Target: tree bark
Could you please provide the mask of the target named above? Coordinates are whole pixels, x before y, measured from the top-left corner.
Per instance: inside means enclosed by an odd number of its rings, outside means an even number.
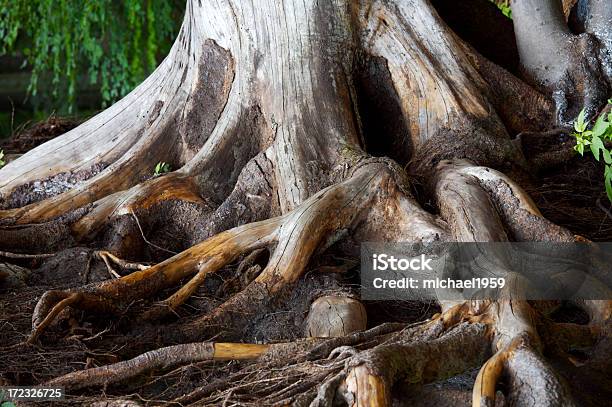
[[[396,383],[427,384],[480,367],[472,395],[474,406],[494,405],[499,383],[504,383],[504,398],[517,405],[573,405],[575,395],[544,356],[545,316],[534,303],[511,298],[465,302],[438,301],[442,313],[412,326],[381,326],[365,331],[364,305],[342,292],[319,297],[336,303],[332,319],[314,301],[305,332],[318,337],[275,346],[212,342],[239,339],[257,317],[277,311],[306,282],[308,269],[332,247],[370,241],[440,242],[541,241],[570,242],[583,239],[545,219],[514,177],[531,169],[513,135],[521,131],[566,124],[580,105],[596,113],[610,95],[610,32],[603,22],[611,14],[604,2],[590,1],[586,35],[576,36],[568,30],[559,1],[513,0],[512,8],[518,48],[527,84],[486,59],[451,31],[427,0],[325,1],[222,1],[188,0],[183,24],[170,54],[150,77],[124,99],[77,128],[33,150],[0,170],[0,250],[30,253],[66,253],[70,248],[87,245],[98,249],[110,272],[117,266],[130,274],[80,287],[49,290],[41,296],[33,313],[29,343],[42,342],[69,308],[119,319],[135,304],[147,304],[135,313],[130,335],[139,340],[138,346],[119,339],[122,362],[66,374],[46,382],[73,390],[135,381],[148,371],[214,360],[255,360],[226,380],[201,386],[173,400],[218,405],[218,392],[237,402],[260,404],[329,405],[344,400],[349,406],[391,405]],[[222,289],[233,293],[214,309],[186,319],[172,317],[211,277],[236,262],[239,275]],[[582,303],[593,317],[589,329],[607,338],[611,301]],[[271,374],[272,387],[245,393],[232,379],[257,382],[258,371],[275,372],[279,366],[288,374]],[[172,172],[152,177],[153,166],[162,161],[171,164]],[[416,182],[424,186],[425,200],[412,194]],[[499,272],[518,281],[520,276],[504,266]],[[426,199],[436,210],[423,209]],[[160,239],[167,232],[178,239]],[[288,382],[295,373],[300,383]]]

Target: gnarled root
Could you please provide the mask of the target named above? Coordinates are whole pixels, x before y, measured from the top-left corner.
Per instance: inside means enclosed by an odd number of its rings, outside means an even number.
[[[539,354],[541,346],[537,326],[541,316],[526,300],[520,298],[523,288],[519,277],[509,269],[504,270],[503,265],[492,271],[505,275],[513,292],[507,287],[499,299],[473,302],[461,306],[446,304],[446,318],[452,322],[459,317],[486,322],[490,327],[493,349],[497,353],[481,368],[473,394],[473,405],[494,405],[496,386],[503,373],[510,377],[509,397],[529,404],[556,405],[573,403],[568,391]],[[440,163],[436,188],[438,200],[445,217],[451,224],[456,239],[460,241],[502,241],[507,239],[506,232],[498,226],[501,220],[514,238],[521,240],[552,241],[575,241],[576,237],[565,230],[545,220],[525,192],[506,176],[488,168],[473,166],[464,161]],[[478,205],[465,205],[468,199],[478,199]],[[538,388],[550,388],[550,392],[541,392]]]
[[[426,383],[446,378],[483,364],[473,394],[474,405],[492,405],[499,382],[507,384],[506,396],[522,404],[535,394],[538,404],[573,403],[569,392],[541,355],[540,327],[567,331],[567,341],[592,341],[609,318],[610,302],[589,302],[582,305],[590,311],[592,323],[587,336],[550,322],[526,301],[503,294],[498,300],[440,301],[443,312],[429,321],[399,332],[378,328],[375,336],[365,332],[310,342],[305,353],[273,360],[299,372],[309,371],[317,380],[307,380],[295,386],[282,387],[280,377],[277,390],[261,397],[274,402],[329,405],[336,399],[343,399],[350,405],[391,405],[391,385],[397,382]],[[244,253],[251,253],[240,268],[245,274],[263,247],[273,249],[267,265],[254,280],[250,277],[245,288],[209,314],[176,327],[164,341],[191,341],[218,334],[221,328],[242,326],[249,316],[266,309],[275,296],[290,288],[303,272],[311,255],[334,242],[340,230],[348,229],[362,236],[403,236],[414,241],[439,239],[448,233],[432,217],[428,216],[404,193],[396,194],[398,186],[394,171],[384,163],[373,161],[358,167],[346,181],[323,190],[284,216],[235,228],[211,238],[164,262],[121,278],[103,283],[89,290],[46,293],[37,308],[32,340],[67,306],[96,311],[119,312],[111,307],[153,294],[188,277],[192,278],[173,295],[147,313],[147,318],[157,318],[183,303],[208,275]],[[461,160],[440,162],[434,180],[438,204],[454,238],[465,241],[505,240],[509,232],[520,238],[573,242],[577,237],[545,220],[522,189],[502,173]],[[150,352],[119,364],[72,373],[55,380],[72,388],[113,383],[152,370],[203,360],[216,360],[223,357],[211,343],[193,343]],[[381,207],[392,213],[404,235],[392,230],[380,231],[370,224],[360,225],[360,221],[381,215]],[[256,364],[266,363],[269,345],[261,345],[246,356],[237,353],[232,357],[254,359]],[[225,385],[212,383],[185,396],[184,402],[200,399]],[[520,287],[521,277],[503,267],[497,271],[515,282],[508,286]],[[551,392],[536,389],[544,383]]]
[[[246,289],[229,300],[212,314],[191,322],[185,329],[188,337],[200,337],[203,325],[214,326],[214,321],[226,323],[227,313],[237,310],[248,313],[297,280],[304,270],[312,253],[322,245],[326,247],[334,242],[338,237],[337,231],[349,229],[370,212],[365,210],[376,202],[386,203],[385,199],[395,199],[396,194],[381,196],[381,192],[387,193],[389,187],[396,188],[395,183],[389,183],[394,173],[384,164],[374,162],[357,168],[353,176],[341,183],[323,190],[286,215],[232,229],[210,238],[171,258],[147,269],[138,271],[118,279],[68,292],[50,292],[43,295],[36,308],[33,318],[33,329],[30,341],[35,340],[49,323],[51,309],[54,317],[67,305],[92,311],[116,312],[131,301],[144,298],[175,284],[185,277],[192,276],[191,280],[170,297],[146,314],[147,318],[156,318],[177,308],[201,285],[207,274],[216,271],[243,254],[276,243],[276,247],[268,261],[268,265]],[[428,219],[422,211],[415,208],[411,220],[423,218],[421,222],[414,222],[410,228],[404,228],[404,233],[410,233],[428,239],[439,237],[440,229]]]
[[[498,299],[480,300],[467,302],[441,301],[444,312],[433,321],[442,330],[437,339],[426,341],[424,347],[435,343],[464,344],[460,350],[443,353],[452,356],[443,367],[465,368],[480,357],[479,365],[489,352],[471,354],[465,344],[471,342],[465,338],[454,343],[450,340],[452,332],[461,332],[461,326],[482,327],[482,334],[479,338],[477,350],[489,349],[496,353],[482,367],[473,391],[474,406],[494,405],[497,386],[503,377],[508,385],[507,397],[519,404],[548,405],[573,405],[572,397],[564,384],[544,360],[540,353],[542,347],[537,329],[543,317],[525,300],[512,298],[522,295],[507,288]],[[501,173],[463,161],[440,162],[435,183],[435,190],[443,217],[448,221],[452,233],[458,241],[498,241],[507,239],[502,223],[509,227],[508,232],[527,230],[531,238],[558,241],[572,241],[576,237],[544,220],[527,195],[514,183]],[[412,354],[408,350],[419,344],[418,339],[412,337],[408,345],[396,345],[393,352],[385,353],[382,346],[355,355],[348,364],[352,369],[346,371],[343,381],[337,388],[337,392],[350,406],[391,405],[391,385],[407,376],[415,382],[423,383],[443,377],[444,370],[439,369],[440,365],[428,360],[427,368],[419,368],[422,364],[414,362],[438,353],[422,351]],[[502,268],[494,271],[505,275],[512,290],[521,289],[520,276]],[[459,366],[453,364],[464,353],[470,356]],[[598,305],[599,314],[605,314],[607,305]],[[413,355],[400,361],[398,355]],[[382,355],[386,355],[379,364],[376,359]],[[531,224],[532,230],[526,229]],[[331,398],[326,402],[331,405]]]
[[[253,250],[270,243],[274,238],[281,219],[275,218],[269,220],[236,228],[213,237],[165,261],[147,269],[139,271],[115,280],[107,281],[78,290],[65,292],[53,291],[45,293],[38,303],[33,315],[33,329],[29,341],[34,342],[51,321],[61,310],[69,306],[92,311],[117,313],[120,307],[136,299],[146,298],[164,288],[172,286],[182,279],[198,271],[199,275],[216,271],[246,251]],[[180,294],[174,297],[170,305],[178,306],[193,291],[180,291]],[[197,284],[197,279],[189,288]]]
[[[495,397],[497,386],[501,380],[502,375],[506,375],[509,389],[508,401],[512,403],[529,405],[556,406],[560,405],[569,406],[575,405],[567,388],[557,375],[530,342],[529,338],[525,336],[519,336],[512,340],[507,347],[499,351],[483,365],[477,376],[473,392],[473,406],[477,407],[495,405]]]
[[[347,373],[344,385],[340,392],[350,406],[380,406],[391,405],[391,385],[399,380],[414,384],[426,383],[451,377],[478,365],[488,356],[486,325],[464,323],[456,326],[436,338],[431,336],[437,331],[432,331],[422,337],[399,338],[398,343],[380,345],[370,350],[357,355],[347,362]]]

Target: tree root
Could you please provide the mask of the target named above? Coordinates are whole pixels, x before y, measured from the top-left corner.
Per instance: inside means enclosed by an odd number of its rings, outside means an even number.
[[[209,360],[244,360],[257,359],[269,349],[269,345],[258,344],[220,343],[206,342],[184,344],[166,347],[147,352],[129,360],[110,365],[73,372],[46,382],[46,386],[60,386],[70,390],[76,390],[86,387],[104,386],[121,381],[128,381],[148,371],[168,369],[175,366]]]
[[[498,384],[504,383],[506,396],[516,404],[573,405],[572,397],[542,357],[548,336],[562,332],[559,350],[589,344],[608,334],[612,301],[579,301],[591,318],[587,329],[554,323],[516,291],[505,290],[498,298],[463,301],[437,299],[442,312],[430,320],[408,326],[391,324],[345,335],[366,325],[352,316],[364,314],[361,304],[343,299],[335,325],[346,316],[358,323],[343,331],[336,326],[310,329],[314,336],[341,336],[267,345],[209,342],[211,337],[226,341],[226,330],[246,331],[253,320],[278,307],[307,269],[310,260],[348,235],[347,246],[366,241],[403,241],[426,244],[436,242],[585,241],[546,220],[527,194],[508,176],[491,168],[523,168],[529,165],[505,129],[539,131],[540,123],[531,127],[528,122],[552,120],[550,101],[471,52],[446,26],[427,0],[334,3],[285,1],[280,9],[271,3],[189,1],[184,24],[167,63],[131,95],[87,125],[3,168],[0,186],[0,239],[7,250],[24,245],[46,253],[81,242],[93,243],[103,229],[128,225],[136,232],[136,244],[119,237],[110,244],[103,240],[99,256],[116,278],[76,289],[48,291],[41,297],[33,313],[30,343],[35,342],[68,308],[120,316],[137,300],[149,307],[139,314],[138,338],[149,351],[151,344],[166,346],[125,361],[75,372],[47,382],[74,390],[129,381],[149,371],[218,360],[243,360],[231,373],[174,400],[179,402],[218,405],[229,401],[323,406],[343,401],[352,406],[391,405],[394,383],[420,384],[439,381],[483,364],[472,396],[475,405],[493,405]],[[559,120],[566,123],[580,103],[592,111],[609,88],[601,63],[604,55],[591,33],[572,38],[564,31],[547,53],[532,52],[566,24],[533,24],[554,2],[548,2],[537,12],[515,9],[531,2],[513,2],[516,28],[523,40],[538,39],[522,58],[528,73],[547,91],[553,91]],[[426,182],[419,197],[439,210],[427,213],[414,198],[404,169],[385,158],[371,158],[365,150],[368,125],[361,109],[365,103],[353,83],[359,59],[375,67],[372,74],[385,98],[376,109],[392,111],[393,123],[375,129],[375,135],[390,127],[399,135],[389,144],[400,146],[411,173]],[[172,247],[177,254],[150,267],[121,260],[132,257],[113,246],[145,246],[158,247],[144,235],[158,231],[150,213],[175,202],[183,203],[204,219],[179,247]],[[185,322],[164,326],[147,324],[179,310],[209,277],[243,256],[238,278],[217,291],[232,296],[213,310]],[[502,260],[487,271],[506,278],[513,290],[527,290],[527,281]],[[55,179],[58,175],[71,177],[67,184],[35,196],[14,196],[15,192],[28,192],[34,182]],[[150,179],[151,166],[167,154],[179,170]],[[111,352],[131,356],[144,351],[120,338],[125,347]],[[541,63],[541,55],[556,57],[557,49],[568,57],[561,64]],[[79,151],[102,134],[97,151]],[[271,253],[265,265],[253,259],[264,249]],[[168,288],[176,291],[161,302],[152,302]],[[114,265],[134,272],[121,277]],[[510,89],[490,89],[510,81]],[[271,33],[285,33],[279,44]],[[115,114],[120,125],[107,124]],[[583,59],[584,52],[600,56]],[[87,339],[101,339],[105,331]]]
[[[154,266],[117,279],[86,287],[81,290],[64,292],[54,291],[45,293],[36,306],[33,317],[33,329],[29,342],[35,341],[50,322],[50,310],[55,310],[53,317],[68,305],[97,312],[108,312],[117,314],[121,304],[126,304],[136,299],[145,298],[163,288],[169,287],[198,270],[202,273],[214,272],[236,258],[244,252],[264,246],[272,241],[280,222],[278,217],[269,220],[236,228],[213,237],[165,261]],[[48,321],[43,326],[41,321]],[[65,302],[68,297],[72,300]],[[178,299],[185,299],[184,295]]]
[[[311,343],[303,356],[277,359],[274,363],[296,366],[313,360],[324,361],[324,368],[316,368],[316,377],[324,378],[324,384],[315,390],[317,383],[308,381],[297,386],[269,393],[270,400],[299,403],[307,401],[326,406],[339,396],[351,405],[390,405],[392,384],[400,380],[416,383],[427,383],[454,375],[481,364],[492,351],[496,354],[481,368],[473,395],[474,405],[493,404],[498,381],[507,376],[520,387],[533,388],[538,380],[544,380],[555,388],[555,397],[571,403],[571,397],[539,355],[540,343],[537,327],[541,318],[527,302],[503,297],[498,300],[482,300],[469,302],[441,301],[443,312],[433,319],[398,332],[395,326],[333,338],[319,344]],[[240,266],[241,272],[247,272],[262,249],[275,245],[267,265],[247,287],[212,312],[178,327],[170,340],[192,340],[217,333],[220,327],[242,325],[247,317],[266,308],[273,298],[295,282],[305,268],[310,257],[320,247],[327,247],[338,230],[352,228],[379,208],[371,202],[380,202],[381,185],[389,187],[393,172],[376,162],[358,168],[346,181],[323,190],[286,215],[232,229],[211,238],[161,263],[91,288],[65,292],[48,292],[41,299],[34,314],[34,327],[29,341],[34,341],[63,309],[71,307],[97,312],[120,313],[120,304],[149,296],[188,277],[189,281],[170,297],[147,312],[144,318],[155,319],[177,309],[205,280],[207,275],[223,267],[242,254],[249,254]],[[435,177],[437,196],[442,213],[456,240],[503,240],[507,238],[502,224],[508,224],[510,232],[520,229],[521,216],[545,221],[533,203],[520,187],[502,173],[458,160],[441,162]],[[267,358],[268,345],[253,345],[257,351],[245,354],[230,354],[236,345],[227,344],[193,343],[152,351],[118,364],[73,373],[55,380],[71,388],[107,384],[134,377],[148,371],[203,360],[218,360],[222,358],[255,359],[262,364]],[[610,303],[592,304],[593,330],[609,317]],[[427,238],[436,227],[416,211],[412,215],[421,221],[418,228],[411,231],[413,237]],[[552,240],[576,239],[571,235],[543,224],[540,234]],[[533,362],[538,374],[526,376],[518,366],[527,359]],[[192,392],[184,401],[201,398],[213,388],[213,384]],[[115,263],[130,268],[143,267],[104,255]],[[526,397],[525,391],[510,391],[508,396],[522,399]],[[555,400],[541,393],[540,398],[550,404]],[[454,355],[442,363],[438,355]],[[514,278],[510,271],[499,270],[510,279]],[[513,227],[509,217],[515,218],[518,226]]]
[[[329,386],[335,386],[336,391],[350,406],[385,406],[391,404],[391,385],[400,380],[411,384],[431,382],[453,376],[479,364],[485,359],[488,353],[487,347],[488,339],[487,328],[482,324],[462,323],[442,332],[436,329],[421,330],[419,335],[410,330],[411,335],[407,337],[400,336],[393,341],[381,344],[347,359],[342,376],[337,376],[325,383]],[[327,392],[327,402],[320,405],[330,405],[336,393]],[[443,354],[445,359],[440,359]],[[342,377],[342,381],[337,380]]]
[[[218,270],[242,254],[276,243],[276,247],[268,261],[268,265],[246,289],[221,306],[212,314],[190,323],[185,327],[188,337],[196,338],[201,335],[203,327],[227,324],[226,316],[234,310],[240,310],[240,314],[253,312],[258,306],[274,297],[276,293],[295,282],[302,274],[312,253],[321,245],[328,246],[337,238],[336,231],[352,228],[381,191],[388,189],[394,174],[384,165],[376,163],[356,168],[354,175],[345,181],[323,190],[286,215],[260,222],[238,227],[215,236],[167,260],[152,267],[115,280],[72,292],[45,294],[41,299],[34,313],[32,341],[40,335],[39,321],[46,320],[47,313],[56,305],[54,298],[73,298],[69,303],[73,307],[96,311],[116,311],[121,307],[116,304],[127,304],[136,299],[145,298],[195,273],[191,280],[170,297],[146,314],[146,318],[156,318],[174,310],[186,300],[204,280],[207,274]],[[430,235],[439,229],[418,211],[408,221],[411,226],[403,229],[418,239],[431,239]],[[69,304],[64,301],[59,307],[64,308]],[[72,297],[75,292],[81,295]],[[406,225],[399,223],[398,227]]]
[[[37,254],[33,254],[13,253],[4,251],[0,251],[0,257],[4,257],[12,259],[44,259],[49,258],[55,256],[55,254],[53,253]]]
[[[509,397],[511,403],[513,399],[520,400],[532,400],[538,404],[551,406],[560,405],[575,405],[569,392],[557,376],[534,348],[527,336],[520,336],[515,338],[503,349],[499,351],[483,365],[476,379],[473,395],[473,406],[477,407],[495,405],[496,387],[504,373],[508,376],[510,386]],[[526,373],[524,364],[529,361],[530,370]]]
[[[111,262],[122,268],[126,270],[145,270],[151,267],[150,266],[137,263],[128,262],[119,258],[111,253],[103,250],[104,251],[98,251],[93,253],[93,255],[103,260],[109,272],[113,277],[117,278],[121,278],[121,275],[115,271],[111,264]]]

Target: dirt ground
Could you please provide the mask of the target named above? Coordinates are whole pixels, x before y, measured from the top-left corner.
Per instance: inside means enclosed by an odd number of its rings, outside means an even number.
[[[122,351],[122,343],[139,343],[137,332],[129,329],[140,311],[140,304],[134,304],[122,317],[109,319],[76,312],[71,314],[65,313],[58,324],[50,328],[38,346],[17,346],[30,334],[32,312],[39,296],[46,290],[67,288],[112,278],[103,262],[92,257],[93,247],[79,247],[64,251],[48,259],[10,259],[0,256],[0,385],[34,385],[73,370],[108,364],[129,356],[139,347],[130,346],[130,355]],[[612,206],[606,197],[603,182],[603,166],[590,158],[582,158],[571,152],[572,140],[568,134],[559,133],[547,136],[521,138],[527,158],[535,162],[543,154],[556,154],[563,158],[556,167],[543,169],[522,180],[522,184],[548,219],[594,241],[612,241]],[[128,385],[115,385],[105,389],[85,390],[66,399],[67,404],[89,404],[101,399],[109,400],[129,398],[153,405],[160,404],[207,384],[213,385],[217,380],[235,376],[237,393],[254,391],[245,362],[201,362],[164,372],[156,372]],[[236,335],[246,342],[269,342],[293,340],[303,336],[305,315],[312,300],[329,290],[346,290],[348,295],[358,295],[358,262],[342,275],[327,273],[314,262],[297,286],[274,310],[253,320],[250,325]],[[470,405],[472,383],[477,372],[473,371],[441,383],[430,384],[425,388],[399,384],[395,389],[396,405],[427,406]],[[187,303],[180,308],[177,315],[168,318],[164,323],[185,321],[210,311],[240,287],[234,263],[210,278]],[[438,311],[437,305],[411,302],[371,302],[366,304],[370,327],[386,322],[410,323],[428,318]],[[20,133],[0,147],[11,153],[22,153],[38,144],[60,134],[77,123],[54,118]],[[585,387],[594,392],[610,389],[610,385],[594,386],[598,380],[607,380],[592,372],[585,371],[578,377],[565,377],[569,380],[583,382]],[[565,307],[553,317],[564,322],[587,323],[584,313],[572,307]],[[342,243],[330,249],[328,256],[334,256],[335,261],[348,261],[346,257],[356,253],[356,248]],[[9,281],[2,278],[7,267],[23,267],[23,278]],[[593,399],[610,398],[612,394],[592,394]],[[596,405],[578,394],[586,405]],[[142,343],[142,349],[149,348],[152,344]],[[430,389],[435,389],[435,397],[431,397]],[[499,397],[498,404],[503,405],[503,397]],[[160,298],[167,296],[168,292],[162,292]]]

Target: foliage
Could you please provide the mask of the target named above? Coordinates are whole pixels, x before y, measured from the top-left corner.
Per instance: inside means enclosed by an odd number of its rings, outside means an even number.
[[[495,3],[500,10],[503,14],[505,16],[510,19],[512,19],[512,13],[511,8],[509,2],[509,0],[489,0],[494,3]]]
[[[612,110],[609,110],[607,114],[600,114],[592,127],[588,130],[588,123],[585,119],[585,109],[583,109],[574,122],[574,128],[575,132],[571,134],[576,138],[576,144],[573,148],[582,156],[584,155],[585,147],[589,145],[589,149],[596,160],[600,161],[600,152],[605,164],[604,177],[606,193],[612,203],[612,151],[606,147],[605,142],[612,142]],[[607,104],[612,105],[612,99],[610,99]]]
[[[6,401],[5,398],[6,396],[4,391],[0,390],[0,407],[16,407],[15,403],[14,403],[11,401]],[[1,154],[1,149],[0,152]],[[1,155],[0,157],[1,159]],[[1,164],[0,166],[1,168]]]
[[[21,54],[32,71],[28,92],[35,96],[39,91],[49,92],[54,102],[64,102],[66,110],[71,111],[75,104],[77,88],[88,81],[99,86],[103,102],[107,105],[123,96],[144,79],[148,72],[154,69],[159,59],[167,53],[177,31],[184,0],[0,0],[0,55],[11,54]]]
[[[0,168],[1,168],[6,164],[4,160],[3,161],[4,156],[4,152],[1,148],[0,151]]]
[[[168,163],[162,162],[158,162],[154,169],[154,176],[158,176],[162,174],[167,173],[171,171],[171,167]]]

